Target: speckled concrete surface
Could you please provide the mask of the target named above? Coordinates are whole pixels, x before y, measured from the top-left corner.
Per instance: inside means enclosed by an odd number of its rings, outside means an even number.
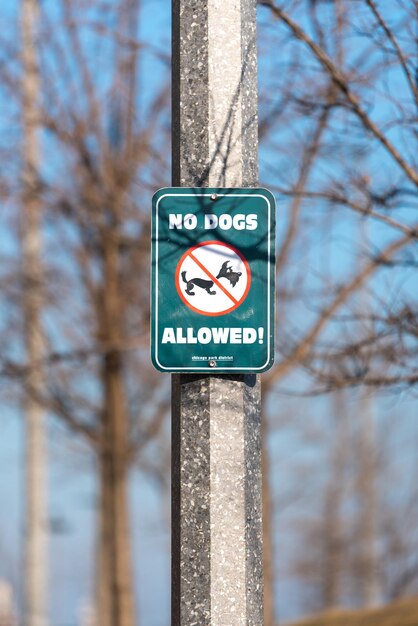
[[[209,187],[242,187],[242,132],[241,99],[242,70],[241,55],[241,0],[208,0],[208,52],[209,74],[209,147],[210,162]]]
[[[258,111],[257,88],[257,52],[256,29],[256,2],[252,0],[241,0],[241,22],[243,26],[241,30],[241,56],[242,67],[241,98],[242,136],[241,140],[242,148],[242,187],[252,187],[258,185],[258,150],[254,147],[258,145]]]
[[[172,122],[173,186],[207,186],[209,164],[208,153],[209,148],[208,125],[209,108],[208,99],[208,35],[207,0],[173,0],[173,70],[172,81],[173,107]]]
[[[211,556],[210,531],[210,379],[190,376],[180,382],[178,375],[173,383],[173,458],[177,464],[173,472],[173,530],[177,533],[173,538],[173,571],[173,593],[178,594],[173,600],[173,624],[184,626],[205,626],[211,624],[210,615],[211,596],[210,563]]]
[[[240,626],[246,623],[246,536],[245,491],[246,468],[245,459],[245,420],[243,384],[213,377],[210,381],[211,397],[210,440],[210,508],[211,548],[211,625],[216,626],[227,623],[231,626]]]
[[[259,376],[220,376],[174,375],[173,380],[173,611],[172,626],[263,626],[261,516],[260,405]],[[255,30],[255,0],[173,0],[173,186],[256,186],[258,182],[257,151],[257,88]]]
[[[243,392],[244,396],[245,454],[245,480],[244,485],[245,493],[246,535],[245,539],[246,551],[246,591],[247,617],[246,626],[259,626],[263,624],[263,571],[262,548],[262,503],[261,482],[262,478],[261,471],[261,388],[259,375],[246,375],[244,379],[244,385]]]

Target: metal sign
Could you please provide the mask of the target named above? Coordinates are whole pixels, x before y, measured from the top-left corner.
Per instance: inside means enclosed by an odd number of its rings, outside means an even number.
[[[154,366],[163,372],[200,372],[204,371],[243,372],[261,372],[271,368],[274,358],[274,271],[275,249],[275,201],[273,195],[264,189],[165,188],[158,191],[153,197],[152,256],[151,352]]]

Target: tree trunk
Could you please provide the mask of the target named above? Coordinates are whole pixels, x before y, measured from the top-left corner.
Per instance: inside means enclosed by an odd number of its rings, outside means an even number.
[[[379,604],[380,596],[377,545],[378,496],[377,491],[377,451],[374,397],[370,391],[365,389],[360,391],[359,402],[359,456],[359,475],[358,482],[360,506],[360,567],[362,582],[362,602],[365,607],[374,607]],[[363,314],[372,317],[371,295],[365,290],[363,296]],[[368,244],[368,234],[367,223],[362,219],[360,226],[360,240],[364,249]],[[366,331],[373,333],[373,321],[366,321]]]
[[[127,469],[122,467],[115,446],[111,443],[99,453],[100,499],[100,520],[98,612],[100,626],[131,626],[135,624],[132,582],[132,573],[130,557],[130,543],[129,520],[127,492]],[[109,424],[108,434],[113,430],[114,424]]]
[[[345,475],[347,460],[348,441],[346,403],[344,392],[340,390],[334,393],[334,412],[333,417],[335,436],[332,446],[330,464],[330,477],[325,498],[325,508],[324,513],[325,517],[324,534],[325,549],[324,554],[323,590],[324,608],[329,610],[340,606],[343,587],[344,550],[345,546],[342,508],[345,489]]]
[[[44,411],[38,400],[43,388],[43,378],[41,364],[44,346],[41,324],[42,296],[42,282],[39,184],[38,172],[39,164],[39,149],[37,135],[39,124],[38,100],[39,96],[39,75],[36,56],[35,35],[38,19],[38,0],[23,0],[21,12],[22,54],[23,73],[22,78],[23,153],[22,157],[23,165],[22,255],[23,263],[23,299],[27,369],[25,406],[26,428],[26,501],[25,563],[25,614],[24,621],[26,626],[45,626],[47,621],[47,529],[45,459],[45,440]]]
[[[360,440],[359,444],[360,460],[359,490],[361,511],[360,516],[360,540],[362,585],[363,595],[362,599],[364,607],[374,607],[378,605],[380,600],[380,593],[377,546],[377,535],[378,503],[376,479],[376,469],[377,461],[376,457],[375,422],[373,396],[369,395],[367,391],[362,391],[360,398]]]
[[[101,323],[101,335],[105,352],[102,365],[102,377],[104,402],[102,424],[102,439],[99,454],[100,496],[100,525],[98,589],[98,625],[103,626],[135,626],[135,616],[133,595],[127,484],[129,469],[127,458],[128,442],[126,401],[123,379],[123,362],[121,353],[118,348],[121,337],[121,296],[118,289],[119,279],[118,266],[116,226],[104,240],[104,267],[103,306],[98,312]]]

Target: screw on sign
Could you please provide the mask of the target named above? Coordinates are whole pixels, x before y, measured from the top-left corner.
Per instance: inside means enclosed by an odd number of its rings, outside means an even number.
[[[178,263],[176,273],[176,287],[182,301],[192,310],[203,315],[217,316],[232,312],[242,304],[248,294],[251,283],[251,273],[249,265],[243,255],[233,246],[217,241],[206,241],[195,246],[186,251]]]

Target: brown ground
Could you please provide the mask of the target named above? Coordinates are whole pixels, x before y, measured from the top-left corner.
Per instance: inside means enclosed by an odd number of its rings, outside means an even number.
[[[337,611],[330,613],[320,615],[300,622],[294,623],[288,626],[418,626],[418,599],[409,599],[377,610],[357,611]]]

